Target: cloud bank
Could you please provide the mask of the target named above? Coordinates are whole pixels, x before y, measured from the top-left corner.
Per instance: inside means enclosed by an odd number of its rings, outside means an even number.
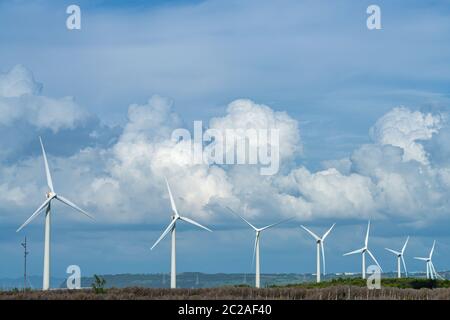
[[[347,157],[324,162],[325,169],[313,172],[298,164],[302,150],[301,128],[298,121],[286,113],[248,99],[235,100],[229,104],[223,116],[211,118],[207,127],[219,130],[230,128],[280,129],[282,170],[274,176],[261,176],[254,166],[192,164],[183,152],[183,141],[175,142],[170,139],[173,130],[187,125],[173,110],[173,101],[155,94],[144,104],[129,105],[126,124],[112,143],[92,146],[87,142],[69,155],[53,155],[51,146],[47,145],[56,188],[93,212],[101,223],[152,223],[167,220],[170,214],[163,176],[167,176],[172,185],[181,211],[188,215],[210,221],[223,222],[229,218],[224,207],[230,206],[242,212],[245,207],[247,216],[271,219],[294,216],[301,220],[324,219],[396,219],[415,224],[445,216],[450,208],[446,197],[450,190],[450,167],[447,161],[431,161],[447,151],[442,146],[442,133],[449,129],[445,113],[429,113],[411,110],[406,107],[394,108],[379,119],[369,131],[374,142],[359,147]],[[42,95],[42,86],[35,81],[30,71],[20,65],[0,76],[0,130],[6,130],[16,126],[27,128],[26,136],[33,136],[32,143],[37,145],[36,133],[43,129],[50,135],[55,134],[66,135],[63,129],[82,130],[93,116],[70,98],[50,98]],[[0,161],[0,206],[3,210],[1,220],[17,223],[22,220],[42,201],[45,190],[42,157],[37,152],[12,163]],[[93,140],[101,125],[97,123],[91,130],[90,135]]]

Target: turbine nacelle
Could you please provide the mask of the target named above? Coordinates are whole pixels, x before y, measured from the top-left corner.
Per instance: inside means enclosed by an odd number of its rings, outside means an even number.
[[[57,196],[56,193],[50,191],[45,194],[47,199],[56,197]]]

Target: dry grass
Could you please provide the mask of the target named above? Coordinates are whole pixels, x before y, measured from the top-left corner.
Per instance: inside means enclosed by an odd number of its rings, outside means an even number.
[[[18,292],[0,292],[0,300],[3,299],[78,300],[145,300],[149,299],[156,300],[160,299],[165,300],[179,299],[186,300],[192,299],[197,300],[210,299],[241,300],[250,300],[254,299],[269,300],[285,299],[290,300],[412,300],[450,300],[450,288],[424,289],[408,289],[392,288],[386,287],[379,290],[367,290],[369,289],[353,286],[334,286],[326,288],[272,288],[260,289],[241,287],[229,287],[202,289],[163,289],[141,288],[136,287],[119,289],[113,288],[107,289],[105,293],[97,294],[92,290],[55,290],[44,292],[40,291]]]

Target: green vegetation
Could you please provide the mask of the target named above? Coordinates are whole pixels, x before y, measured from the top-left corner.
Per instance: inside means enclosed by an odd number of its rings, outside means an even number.
[[[335,285],[322,288],[285,287],[254,289],[256,288],[234,287],[183,289],[162,289],[137,287],[129,288],[112,288],[104,291],[104,294],[98,294],[93,290],[61,290],[21,292],[6,291],[0,292],[0,300],[4,299],[49,300],[125,300],[134,300],[157,299],[170,300],[174,299],[185,300],[213,299],[238,300],[264,300],[268,299],[275,300],[281,299],[286,300],[450,300],[450,288],[423,289],[405,289],[394,287],[383,287],[379,290],[370,290],[365,287],[346,285]]]
[[[97,275],[94,275],[94,281],[92,284],[92,288],[96,294],[100,294],[105,293],[105,288],[106,280],[103,278]]]
[[[381,286],[385,287],[407,289],[417,289],[426,288],[430,289],[439,288],[450,288],[450,280],[436,280],[413,278],[403,278],[399,279],[395,278],[385,278],[381,280]],[[273,288],[280,288],[284,287],[291,288],[303,288],[307,289],[318,288],[324,288],[338,286],[344,286],[367,287],[367,280],[359,278],[339,278],[326,281],[319,283],[312,282],[304,283],[293,284],[283,285],[273,285],[268,287]]]

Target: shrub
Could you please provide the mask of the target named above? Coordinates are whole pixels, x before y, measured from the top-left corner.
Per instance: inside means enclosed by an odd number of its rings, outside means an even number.
[[[92,284],[92,288],[96,294],[100,294],[105,293],[105,291],[104,287],[106,283],[106,280],[103,278],[97,275],[94,275],[94,281]]]

